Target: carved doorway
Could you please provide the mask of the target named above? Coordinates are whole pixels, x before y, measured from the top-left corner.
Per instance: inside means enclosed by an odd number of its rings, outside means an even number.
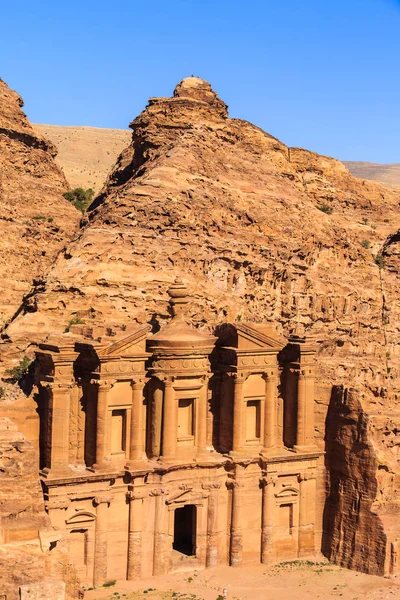
[[[194,556],[196,553],[196,505],[185,505],[185,506],[175,509],[174,518],[174,530],[173,549],[188,556]]]

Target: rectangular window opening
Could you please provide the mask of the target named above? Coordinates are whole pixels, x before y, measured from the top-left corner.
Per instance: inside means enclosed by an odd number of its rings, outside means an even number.
[[[246,441],[258,441],[260,438],[260,400],[248,400],[246,408]]]
[[[125,452],[126,448],[126,409],[117,409],[112,411],[111,418],[111,453],[113,454]]]
[[[178,439],[186,439],[194,437],[194,398],[185,399],[179,399],[178,408]]]

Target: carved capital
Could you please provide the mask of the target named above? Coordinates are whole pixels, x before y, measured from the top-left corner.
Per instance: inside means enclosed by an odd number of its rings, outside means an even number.
[[[130,384],[133,391],[138,390],[143,390],[146,380],[144,376],[138,376],[131,380]]]
[[[234,380],[235,385],[241,384],[245,382],[249,375],[249,372],[245,371],[240,371],[232,374],[232,376]]]
[[[211,491],[217,490],[221,488],[221,483],[219,482],[215,482],[211,483],[203,483],[202,485],[202,489],[206,490]]]
[[[144,491],[140,491],[128,490],[126,493],[126,497],[129,502],[136,500],[143,500],[146,496],[145,492]]]
[[[276,382],[278,378],[278,374],[277,369],[270,369],[272,370],[268,370],[262,373],[262,378],[267,382]]]
[[[172,387],[175,380],[175,377],[173,376],[165,376],[160,379],[163,381],[164,385],[165,388],[170,387]]]
[[[67,509],[69,506],[70,502],[68,498],[61,499],[55,498],[49,500],[45,502],[45,506],[46,510],[61,509]]]
[[[185,483],[179,485],[179,489],[183,491],[191,491],[193,490],[193,486],[189,485]]]
[[[260,482],[262,487],[273,486],[273,488],[276,484],[278,480],[278,478],[279,477],[270,475],[262,478]]]
[[[312,480],[316,478],[316,473],[313,471],[309,471],[302,473],[298,474],[297,478],[299,482],[305,481]]]
[[[66,382],[58,380],[53,380],[55,381],[45,383],[45,387],[51,390],[53,394],[60,392],[58,393],[69,392],[74,386],[75,382],[70,381]]]
[[[111,494],[102,494],[94,497],[94,503],[97,505],[102,504],[106,504],[104,503],[110,504],[113,498],[113,495]]]
[[[110,390],[113,386],[115,382],[116,381],[105,380],[91,379],[89,384],[96,385],[98,389],[98,391],[106,392]]]
[[[170,493],[168,488],[156,488],[152,490],[151,490],[149,494],[151,496],[155,496],[155,497]]]

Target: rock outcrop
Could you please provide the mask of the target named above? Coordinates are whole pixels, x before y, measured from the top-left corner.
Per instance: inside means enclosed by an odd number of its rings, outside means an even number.
[[[36,310],[34,297],[30,296],[36,286],[40,286],[47,271],[61,249],[71,238],[79,224],[80,213],[61,195],[68,187],[64,175],[54,162],[56,151],[54,146],[34,130],[22,110],[23,102],[19,95],[10,89],[0,79],[0,223],[1,231],[0,254],[0,272],[2,280],[2,290],[0,304],[0,331],[3,331],[8,322],[13,318],[25,299],[24,306],[26,310]]]
[[[15,424],[6,417],[0,417],[0,583],[0,593],[10,600],[17,600],[19,586],[40,581],[44,575],[46,560],[46,555],[40,541],[39,530],[44,531],[51,525],[45,512],[43,497],[38,475],[37,455],[32,442],[28,441],[18,430]]]
[[[195,295],[189,311],[193,324],[245,321],[274,321],[280,334],[313,334],[318,342],[317,430],[323,447],[326,411],[332,399],[332,385],[352,386],[360,391],[358,413],[371,414],[371,425],[365,433],[371,454],[390,464],[375,490],[379,503],[380,527],[388,506],[393,506],[395,485],[399,472],[396,440],[397,404],[399,392],[399,354],[396,297],[398,266],[399,194],[371,182],[357,180],[339,161],[300,149],[289,148],[249,122],[228,117],[227,108],[207,82],[189,77],[178,85],[172,98],[151,98],[146,109],[132,122],[132,142],[119,157],[116,167],[89,211],[88,222],[48,272],[45,284],[33,297],[35,312],[24,308],[7,328],[7,336],[21,345],[44,340],[55,333],[67,338],[77,334],[98,338],[148,321],[156,327],[167,315],[165,289],[176,276],[182,276]],[[352,505],[351,497],[343,503],[331,504],[331,515],[341,505],[345,511]],[[364,569],[360,555],[353,560],[352,567]],[[330,555],[342,563],[340,548]],[[361,474],[364,462],[360,459],[358,467]],[[388,439],[395,444],[388,451]]]

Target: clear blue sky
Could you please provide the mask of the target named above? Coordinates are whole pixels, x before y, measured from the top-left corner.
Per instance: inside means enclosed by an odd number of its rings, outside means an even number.
[[[143,109],[150,96],[170,95],[177,82],[192,73],[209,81],[229,106],[231,116],[247,119],[292,146],[299,146],[346,160],[365,160],[385,163],[400,162],[400,0],[68,0],[23,0],[2,4],[0,19],[0,77],[23,96],[27,113],[32,122],[124,128]]]

